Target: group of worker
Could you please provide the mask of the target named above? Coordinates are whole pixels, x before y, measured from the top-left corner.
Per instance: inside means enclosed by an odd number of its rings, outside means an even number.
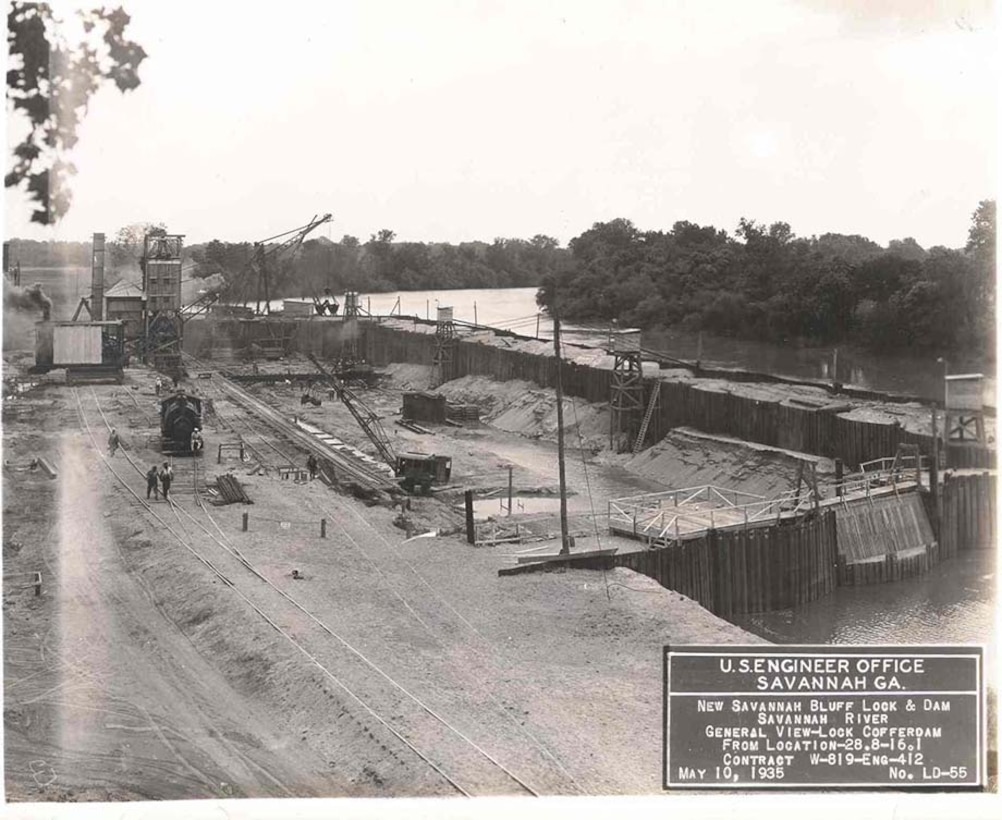
[[[158,376],[155,382],[155,394],[159,397],[165,389],[165,385],[162,378]],[[177,389],[180,381],[176,375],[171,377],[172,385],[173,389]]]
[[[149,500],[151,491],[155,500],[159,500],[159,495],[162,487],[162,492],[164,499],[169,501],[169,493],[173,478],[173,471],[170,463],[165,461],[159,469],[156,465],[152,465],[146,474],[147,482],[147,491],[146,496]]]

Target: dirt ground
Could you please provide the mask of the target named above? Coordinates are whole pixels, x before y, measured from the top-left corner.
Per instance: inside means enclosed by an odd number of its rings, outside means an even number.
[[[201,509],[192,490],[191,461],[176,460],[175,511],[161,500],[147,510],[125,487],[142,494],[145,483],[120,454],[107,460],[99,405],[122,434],[128,454],[144,467],[162,458],[154,448],[155,403],[150,372],[136,367],[123,386],[80,387],[43,384],[4,404],[4,595],[5,768],[8,800],[105,800],[242,796],[409,796],[457,794],[442,772],[473,794],[525,794],[512,775],[540,794],[630,794],[660,792],[661,651],[665,643],[760,642],[695,604],[627,570],[558,572],[501,578],[496,570],[513,562],[503,549],[472,548],[456,535],[405,540],[409,533],[461,523],[454,498],[413,499],[410,512],[366,504],[314,482],[281,479],[275,469],[254,473],[234,457],[215,465],[215,446],[242,433],[239,416],[206,385],[197,385],[219,408],[207,418],[205,475],[233,471],[255,503]],[[538,492],[556,484],[552,445],[487,428],[421,437],[388,421],[399,448],[454,453],[456,471],[488,487],[505,485],[510,463],[520,490]],[[604,496],[661,486],[596,460],[586,448],[576,452],[570,478],[581,500],[589,487]],[[361,444],[353,421],[325,402],[313,420]],[[258,391],[288,408],[297,404],[298,393],[281,387]],[[367,398],[388,411],[400,393],[375,390]],[[41,455],[57,468],[56,480],[27,466]],[[43,572],[41,597],[25,584],[26,573]],[[96,432],[98,448],[84,430],[81,415]]]

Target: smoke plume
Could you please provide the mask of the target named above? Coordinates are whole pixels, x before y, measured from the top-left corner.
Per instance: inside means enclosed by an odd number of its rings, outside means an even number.
[[[30,286],[22,288],[12,284],[5,277],[4,282],[3,300],[5,312],[9,310],[22,311],[41,311],[43,321],[47,321],[51,318],[52,301],[44,292],[40,283],[36,283]]]

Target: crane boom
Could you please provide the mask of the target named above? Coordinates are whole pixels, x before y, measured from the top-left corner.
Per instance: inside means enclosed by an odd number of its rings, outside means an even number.
[[[328,384],[335,392],[366,434],[384,461],[395,470],[397,469],[397,458],[376,414],[361,401],[340,379],[321,364],[314,354],[308,353],[308,358],[324,377]]]
[[[255,250],[251,265],[251,271],[257,271],[259,281],[263,289],[265,313],[269,313],[270,291],[270,265],[273,259],[286,250],[298,247],[314,229],[332,220],[332,216],[329,212],[321,217],[315,215],[311,221],[305,225],[255,243]],[[266,243],[285,236],[289,237],[282,242],[270,248],[266,248]],[[260,297],[257,304],[257,312],[260,313]]]

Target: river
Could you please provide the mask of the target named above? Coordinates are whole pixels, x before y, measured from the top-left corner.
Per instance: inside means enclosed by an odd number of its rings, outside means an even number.
[[[454,318],[467,322],[502,327],[523,335],[551,338],[552,324],[546,315],[541,315],[535,301],[536,288],[420,291],[362,294],[362,306],[376,314],[394,313],[435,319],[437,307],[452,307]],[[879,355],[843,346],[838,353],[838,377],[842,383],[867,389],[913,395],[929,400],[942,399],[944,367],[953,373],[985,373],[985,403],[995,407],[995,367],[984,358],[970,358],[940,363],[935,356]],[[802,347],[731,339],[703,333],[701,362],[706,366],[743,369],[797,378],[831,380],[833,373],[833,348]],[[643,332],[642,346],[680,359],[695,360],[699,352],[699,333],[677,330]],[[569,323],[565,331],[565,340],[599,344],[607,339],[607,330],[587,330]]]
[[[919,644],[986,643],[986,677],[991,683],[996,681],[997,638],[995,631],[997,588],[997,554],[990,550],[963,551],[920,577],[892,583],[857,587],[838,587],[832,595],[794,609],[741,616],[731,619],[738,625],[774,643],[839,644]]]
[[[551,338],[553,324],[535,303],[537,288],[511,288],[361,293],[361,307],[372,313],[436,318],[437,307],[451,307],[456,320],[508,329],[521,335]],[[933,356],[879,355],[843,346],[838,353],[838,377],[843,383],[874,390],[908,394],[931,400],[942,398],[944,366],[954,373],[977,372],[985,373],[985,403],[995,407],[995,367],[984,358],[971,358],[941,363]],[[737,368],[798,378],[831,380],[834,350],[738,340],[703,333],[701,363],[711,367]],[[84,268],[23,268],[22,285],[40,281],[55,301],[55,319],[69,319],[81,296],[89,294],[89,271]],[[699,352],[699,333],[674,330],[644,332],[643,346],[681,359],[695,360]],[[608,332],[566,324],[565,341],[597,344],[607,341]],[[190,279],[186,284],[185,300],[195,298],[198,281]],[[282,299],[270,302],[272,310],[282,310]]]

